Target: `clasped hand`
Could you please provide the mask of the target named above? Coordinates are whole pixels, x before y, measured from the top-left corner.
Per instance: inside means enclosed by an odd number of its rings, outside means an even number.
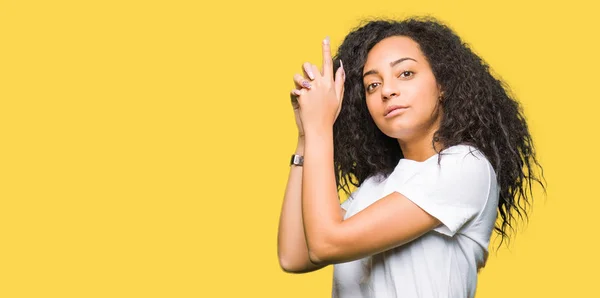
[[[342,104],[344,88],[345,75],[343,64],[340,60],[340,66],[335,74],[335,80],[333,73],[333,64],[331,53],[329,38],[326,38],[322,44],[323,59],[322,72],[313,64],[307,62],[303,64],[304,75],[296,74],[294,78],[296,89],[292,90],[292,104],[299,114],[303,128],[304,133],[308,134],[321,131],[327,129],[331,129],[340,112]]]

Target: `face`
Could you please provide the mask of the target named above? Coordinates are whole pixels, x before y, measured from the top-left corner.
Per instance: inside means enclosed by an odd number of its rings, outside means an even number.
[[[381,131],[391,137],[404,141],[430,136],[438,129],[441,115],[441,106],[439,102],[440,90],[429,64],[419,48],[418,44],[408,37],[400,36],[393,36],[385,39],[376,44],[369,52],[363,72],[363,81],[368,109],[374,121]]]

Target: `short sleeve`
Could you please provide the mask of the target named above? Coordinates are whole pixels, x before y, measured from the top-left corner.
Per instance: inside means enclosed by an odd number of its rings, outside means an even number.
[[[348,210],[351,204],[353,199],[350,197],[348,197],[345,201],[341,203],[340,207],[346,211]]]
[[[342,205],[340,205],[343,210],[348,211],[348,210],[360,192],[369,182],[370,178],[367,178],[363,183],[363,184],[353,191],[350,194],[345,201],[340,204]]]
[[[464,150],[442,154],[440,165],[437,157],[425,162],[418,172],[402,183],[392,182],[392,190],[400,193],[431,215],[441,221],[442,225],[433,230],[452,237],[470,220],[477,216],[486,205],[494,178],[493,169],[482,153],[473,149],[475,151]]]

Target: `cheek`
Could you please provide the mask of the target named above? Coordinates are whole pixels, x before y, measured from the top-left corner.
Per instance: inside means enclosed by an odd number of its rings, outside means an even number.
[[[435,110],[437,109],[435,101],[428,98],[420,101],[414,105],[414,113],[415,111],[414,117],[415,117],[414,121],[421,123],[428,122],[436,115]]]
[[[412,97],[412,104],[417,107],[420,112],[430,115],[436,108],[437,103],[438,99],[437,94],[437,89],[435,85],[430,82],[424,82],[424,84],[421,84],[414,89],[414,95],[416,95]]]

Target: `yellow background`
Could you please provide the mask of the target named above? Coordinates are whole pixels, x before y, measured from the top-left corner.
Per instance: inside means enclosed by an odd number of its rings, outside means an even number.
[[[293,77],[305,60],[321,64],[320,41],[329,34],[334,49],[361,19],[378,16],[397,17],[428,13],[448,23],[507,81],[523,104],[548,182],[547,199],[536,190],[537,198],[529,224],[508,247],[494,252],[480,275],[477,297],[597,297],[600,260],[597,254],[598,162],[597,151],[599,94],[597,29],[600,25],[597,8],[578,0],[557,4],[503,1],[491,5],[484,1],[292,1],[213,1],[202,4],[196,1],[1,1],[0,6],[0,297],[330,297],[332,267],[304,275],[283,274],[278,265],[276,250],[277,223],[288,171],[289,158],[295,147],[296,133],[289,97]]]

